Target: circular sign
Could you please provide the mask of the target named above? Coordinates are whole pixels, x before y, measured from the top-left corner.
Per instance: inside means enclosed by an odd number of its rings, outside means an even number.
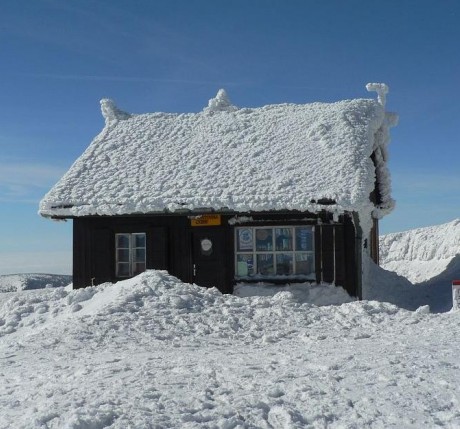
[[[252,250],[253,245],[253,241],[252,230],[250,229],[240,229],[239,232],[239,250]]]
[[[257,239],[263,241],[267,240],[269,236],[269,233],[267,229],[258,229],[256,235]]]
[[[206,238],[201,240],[201,247],[204,252],[209,252],[212,248],[212,241]]]

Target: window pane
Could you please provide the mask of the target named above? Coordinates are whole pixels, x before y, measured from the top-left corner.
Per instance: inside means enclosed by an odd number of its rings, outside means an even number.
[[[115,235],[116,245],[116,277],[130,277],[146,270],[146,233],[121,233]]]
[[[130,261],[129,257],[130,253],[129,254],[129,249],[118,249],[117,252],[117,262],[122,262],[129,263]]]
[[[296,256],[296,274],[300,274],[305,275],[314,274],[315,270],[314,263],[314,257],[312,253],[297,253]]]
[[[130,274],[129,269],[129,263],[118,263],[117,266],[117,277],[129,277]]]
[[[293,254],[291,253],[289,254],[277,254],[276,257],[276,274],[279,275],[292,275],[294,271],[293,266]]]
[[[292,250],[293,242],[292,232],[292,228],[276,228],[275,230],[276,244],[276,250],[279,251],[287,251]]]
[[[132,274],[133,276],[141,273],[145,271],[145,263],[134,263],[133,266],[133,270]]]
[[[312,227],[297,227],[296,230],[296,250],[301,251],[309,251],[313,250],[313,232]]]
[[[253,249],[253,229],[251,228],[238,228],[237,231],[237,251],[252,251]]]
[[[259,251],[268,251],[273,250],[273,229],[271,228],[266,228],[262,229],[256,229],[256,250]]]
[[[116,247],[119,248],[129,248],[129,234],[117,234],[116,237]]]
[[[133,262],[140,262],[144,263],[146,258],[145,257],[146,253],[145,249],[135,249],[133,252]]]
[[[252,254],[238,254],[237,257],[236,275],[239,276],[252,276],[254,273],[254,268],[253,263],[254,263]]]
[[[133,234],[133,247],[138,248],[145,248],[146,241],[146,237],[145,233],[141,233],[143,234]]]
[[[257,268],[258,274],[265,275],[274,275],[275,271],[274,270],[274,261],[273,254],[261,254],[257,255]]]

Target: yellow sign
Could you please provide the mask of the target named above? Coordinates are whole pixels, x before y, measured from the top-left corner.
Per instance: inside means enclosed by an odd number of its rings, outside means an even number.
[[[216,226],[221,225],[221,215],[217,214],[209,214],[211,215],[207,215],[195,216],[197,217],[191,219],[191,226]]]

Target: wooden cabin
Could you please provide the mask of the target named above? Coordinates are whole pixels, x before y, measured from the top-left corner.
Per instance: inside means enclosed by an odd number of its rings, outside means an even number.
[[[395,115],[385,112],[385,95],[388,88],[383,84],[371,84],[368,89],[378,91],[378,99],[358,99],[327,103],[269,105],[258,108],[238,108],[231,103],[222,89],[202,112],[187,114],[156,113],[134,115],[120,111],[111,100],[101,100],[102,112],[106,123],[104,129],[40,203],[40,214],[44,217],[73,220],[73,285],[77,288],[129,278],[147,269],[166,270],[184,281],[207,287],[216,287],[224,293],[231,293],[236,282],[256,283],[262,281],[282,284],[296,282],[332,283],[343,287],[353,296],[361,297],[369,257],[378,263],[378,220],[392,210],[394,203],[390,194],[390,178],[386,164],[389,127],[395,124]]]

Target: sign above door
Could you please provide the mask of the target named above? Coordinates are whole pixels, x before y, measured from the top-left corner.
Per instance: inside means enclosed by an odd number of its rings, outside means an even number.
[[[221,225],[221,215],[219,214],[205,214],[207,215],[194,216],[191,220],[191,226],[193,227],[206,226],[217,226]]]

